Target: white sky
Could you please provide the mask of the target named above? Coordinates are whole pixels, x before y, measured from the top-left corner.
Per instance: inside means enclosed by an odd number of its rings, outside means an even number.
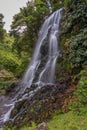
[[[18,13],[20,8],[26,6],[26,2],[29,0],[0,0],[0,14],[1,12],[4,16],[5,27],[4,27],[8,32],[10,30],[10,26],[12,21],[12,17],[16,14]]]

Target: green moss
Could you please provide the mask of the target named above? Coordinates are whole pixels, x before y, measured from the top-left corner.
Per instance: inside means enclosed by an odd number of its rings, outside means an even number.
[[[35,130],[36,126],[36,125],[33,121],[31,125],[31,126],[26,125],[19,130]],[[6,127],[2,129],[5,130],[16,130],[16,128],[15,127],[11,128]]]
[[[20,130],[35,130],[36,126],[36,125],[33,121],[31,127],[27,126],[24,127]]]
[[[7,127],[3,128],[3,130],[15,130],[15,127],[11,128],[11,129]]]

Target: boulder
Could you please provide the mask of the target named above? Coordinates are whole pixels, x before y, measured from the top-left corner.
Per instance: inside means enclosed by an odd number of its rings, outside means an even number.
[[[40,124],[35,130],[47,130],[47,124],[44,122]]]

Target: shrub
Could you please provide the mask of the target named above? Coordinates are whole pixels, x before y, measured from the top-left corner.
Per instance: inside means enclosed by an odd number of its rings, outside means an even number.
[[[1,44],[0,47],[0,70],[5,69],[14,73],[15,75],[17,73],[18,69],[19,69],[21,64],[21,59],[20,61],[16,54],[14,54],[11,50],[8,45],[4,44]]]
[[[78,34],[79,35],[73,36],[71,37],[70,42],[70,59],[72,63],[76,66],[80,66],[85,65],[87,64],[87,34],[86,36],[87,32],[87,28],[85,28],[85,29]]]

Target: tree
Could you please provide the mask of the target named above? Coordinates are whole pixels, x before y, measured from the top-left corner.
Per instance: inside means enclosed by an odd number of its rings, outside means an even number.
[[[3,27],[4,25],[3,18],[4,18],[3,14],[0,13],[0,43],[2,43],[4,38],[4,31]]]
[[[14,52],[15,50],[18,54],[21,59],[22,57],[23,63],[24,69],[26,65],[27,66],[28,63],[30,58],[37,39],[40,28],[42,24],[46,17],[47,16],[50,14],[48,6],[44,0],[43,1],[41,0],[37,0],[33,3],[34,2],[28,2],[26,5],[26,7],[21,8],[19,13],[17,14],[13,17],[13,21],[11,26],[11,30],[10,34],[14,36],[15,38],[13,46]]]

